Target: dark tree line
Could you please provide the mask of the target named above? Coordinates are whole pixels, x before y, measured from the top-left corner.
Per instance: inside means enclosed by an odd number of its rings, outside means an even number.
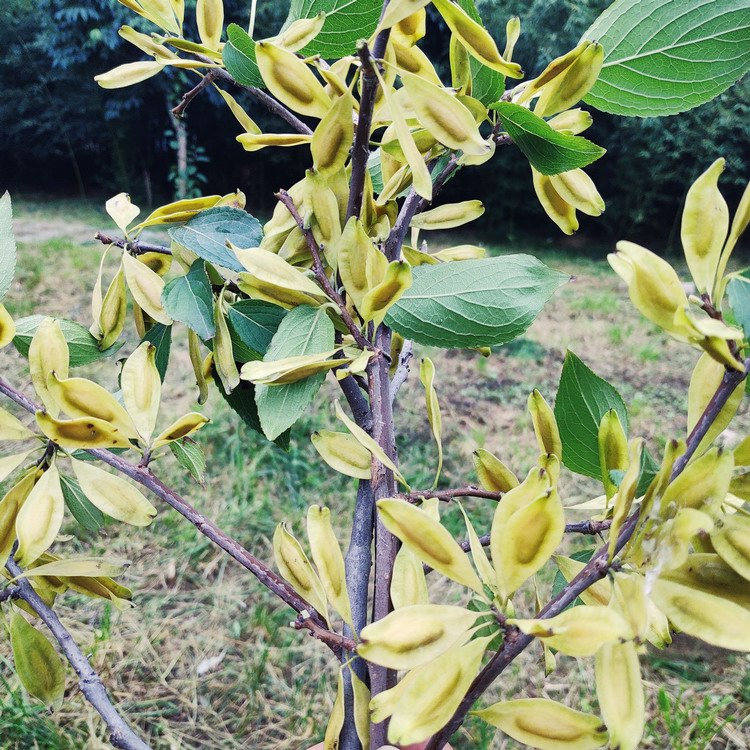
[[[0,9],[0,189],[26,193],[101,196],[125,189],[145,204],[171,199],[175,189],[176,136],[169,110],[196,79],[187,72],[170,70],[139,86],[115,91],[102,91],[92,77],[119,64],[140,59],[139,52],[116,35],[124,23],[148,32],[150,26],[114,0],[5,0]],[[750,81],[748,77],[712,103],[680,116],[660,120],[615,118],[596,112],[591,138],[609,149],[604,159],[590,171],[607,203],[607,212],[590,227],[611,237],[626,232],[631,238],[659,236],[664,243],[672,239],[685,187],[719,154],[727,158],[730,203],[750,171]],[[209,92],[191,105],[185,122],[190,166],[189,189],[224,193],[239,187],[247,193],[250,208],[264,215],[271,209],[274,191],[301,173],[301,151],[287,148],[261,154],[246,153],[239,144],[228,147],[213,134],[238,127],[218,96]],[[515,55],[530,74],[541,69],[549,59],[572,47],[609,0],[479,0],[480,10],[490,31],[501,40],[508,16],[516,14],[522,18],[522,36]],[[481,170],[472,170],[470,187],[463,185],[460,172],[446,192],[446,199],[467,189],[496,207],[476,225],[489,232],[500,225],[517,237],[531,232],[559,239],[552,224],[547,222],[534,198],[526,160],[510,146]],[[257,37],[275,34],[286,16],[288,2],[259,2]],[[250,0],[225,0],[227,20],[246,25]],[[445,30],[432,12],[425,44],[434,52],[447,47],[438,41]],[[260,126],[276,132],[284,129],[255,102],[245,102]],[[617,190],[613,180],[629,189]]]

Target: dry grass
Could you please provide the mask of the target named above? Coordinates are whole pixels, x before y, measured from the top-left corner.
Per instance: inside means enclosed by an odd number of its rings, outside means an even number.
[[[325,648],[287,627],[290,612],[280,608],[245,571],[229,561],[177,515],[165,510],[151,529],[141,532],[115,524],[81,542],[82,548],[133,560],[126,582],[136,590],[137,609],[125,612],[67,595],[59,611],[110,686],[115,700],[158,750],[303,749],[321,738],[331,701],[335,669]],[[472,481],[471,451],[479,444],[496,452],[523,474],[535,460],[536,448],[524,407],[530,389],[535,386],[552,399],[567,347],[619,388],[631,411],[633,433],[643,434],[658,456],[666,438],[683,435],[687,383],[698,354],[666,339],[634,312],[601,253],[598,259],[546,254],[545,261],[578,277],[558,294],[526,336],[486,359],[471,353],[428,351],[437,364],[446,446],[445,486]],[[321,407],[296,428],[291,451],[282,453],[248,431],[213,394],[206,411],[216,419],[200,436],[210,463],[206,489],[189,483],[168,459],[157,470],[187,494],[196,506],[266,560],[271,558],[268,541],[276,521],[288,517],[301,532],[300,519],[309,503],[323,501],[335,508],[343,526],[351,511],[355,484],[318,467],[308,436],[313,428],[330,424],[330,415]],[[648,653],[643,660],[649,699],[649,723],[643,747],[694,750],[749,747],[750,669],[748,658],[702,647],[680,638],[668,652]],[[21,205],[18,224],[20,267],[8,304],[16,316],[43,310],[87,322],[90,289],[101,249],[89,239],[102,213],[88,207]],[[7,691],[0,692],[0,748],[66,750],[107,747],[99,720],[81,697],[71,678],[65,708],[50,719],[23,697],[10,670],[6,645],[0,640],[0,676],[7,681]],[[580,708],[595,710],[591,663],[562,658],[553,677],[544,681],[539,650],[533,648],[513,665],[497,689],[497,695],[548,696]],[[401,459],[414,486],[430,486],[435,459],[418,379],[413,376],[401,392],[397,413]],[[173,343],[174,361],[168,374],[163,420],[182,412],[193,398],[184,338],[177,334]],[[477,723],[471,723],[455,744],[457,750],[517,747]],[[23,384],[27,378],[19,357],[4,351],[0,356],[2,373]],[[567,474],[562,488],[567,501],[595,490],[591,482]],[[478,501],[467,501],[477,526],[488,527],[491,509]],[[96,376],[113,386],[116,371],[111,361],[95,367]],[[456,596],[443,582],[434,581],[435,598]],[[744,435],[750,426],[746,407],[734,430]],[[462,536],[460,520],[451,509],[445,523]],[[531,611],[533,602],[525,601],[520,609]],[[541,582],[548,592],[552,575]]]

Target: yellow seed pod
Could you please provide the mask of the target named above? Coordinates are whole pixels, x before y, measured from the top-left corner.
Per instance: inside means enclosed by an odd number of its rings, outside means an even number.
[[[331,525],[330,510],[324,506],[314,505],[309,508],[307,518],[307,529],[312,557],[329,602],[347,624],[353,627],[350,602],[346,584],[346,577],[343,557],[338,541]]]
[[[369,661],[392,669],[411,669],[434,659],[458,642],[464,644],[480,614],[457,606],[428,604],[404,607],[365,627],[360,634],[361,640],[356,652]]]
[[[137,432],[132,420],[128,413],[112,394],[102,387],[92,381],[82,378],[69,378],[62,380],[54,372],[49,375],[47,383],[49,391],[64,413],[72,417],[95,417],[103,421],[108,422],[127,438],[137,438]]]
[[[536,388],[528,398],[528,409],[531,415],[538,446],[542,454],[552,454],[559,457],[562,455],[562,445],[556,420],[553,411],[540,392]]]
[[[10,344],[15,336],[16,330],[14,321],[4,305],[0,304],[0,349],[1,349]]]
[[[301,18],[293,22],[271,41],[275,44],[291,52],[295,52],[303,48],[308,44],[315,39],[322,29],[327,15],[322,11],[311,18]]]
[[[636,750],[639,746],[645,723],[645,701],[639,660],[636,645],[631,642],[619,644],[606,644],[596,653],[595,676],[597,695],[601,712],[609,733],[609,744],[622,750]]]
[[[711,513],[723,502],[729,490],[734,465],[732,453],[712,448],[699,458],[690,462],[686,468],[665,490],[661,502],[662,514],[666,513],[672,504],[677,508],[693,508]]]
[[[510,469],[491,453],[484,449],[477,449],[473,454],[475,467],[480,483],[484,489],[497,492],[507,492],[518,485],[519,481],[515,475]]]
[[[614,510],[608,545],[609,561],[613,559],[616,549],[620,529],[627,518],[635,498],[641,468],[641,464],[644,442],[642,438],[634,438],[629,445],[629,462],[628,467],[621,481],[614,499]]]
[[[480,200],[468,200],[460,203],[446,204],[415,215],[410,224],[411,227],[427,230],[440,230],[458,227],[470,222],[482,216],[486,210]]]
[[[679,335],[674,323],[676,310],[687,307],[688,303],[684,289],[675,271],[669,263],[645,248],[630,242],[618,242],[617,253],[607,256],[610,264],[618,275],[628,284],[630,298],[635,307],[647,318],[660,327],[673,335]]]
[[[601,720],[596,716],[578,711],[556,702],[541,698],[529,698],[501,702],[473,713],[519,742],[544,750],[596,750],[607,743],[607,734]]]
[[[722,648],[746,652],[750,651],[750,609],[733,601],[729,597],[721,596],[664,578],[659,578],[654,582],[651,595],[658,608],[666,615],[676,628],[705,642]]]
[[[584,604],[591,606],[608,606],[612,596],[612,585],[609,579],[605,578],[595,582],[579,595]],[[555,556],[555,562],[566,581],[570,583],[584,568],[586,563],[562,556]]]
[[[381,30],[390,28],[413,16],[421,11],[429,4],[429,0],[392,0],[386,7],[377,29],[374,33],[376,36]]]
[[[208,398],[208,385],[203,366],[198,338],[194,331],[188,330],[189,353],[192,367],[199,393],[197,401],[200,405],[205,404]]]
[[[700,417],[719,386],[723,380],[726,370],[723,365],[704,352],[696,364],[691,377],[688,394],[687,434],[691,433]],[[700,455],[705,452],[715,439],[730,423],[736,414],[744,394],[744,383],[740,383],[735,389],[717,416],[696,450],[696,455]]]
[[[569,204],[587,215],[597,217],[605,211],[605,204],[592,179],[580,168],[559,174],[550,176],[551,183],[556,192]]]
[[[628,447],[627,438],[616,410],[611,408],[602,418],[599,426],[598,437],[599,458],[605,492],[608,500],[616,493],[617,489],[611,478],[610,471],[625,471],[628,466]]]
[[[86,497],[103,513],[117,520],[138,527],[144,527],[150,525],[157,513],[154,507],[138,489],[120,477],[109,473],[88,462],[71,459],[75,475]]]
[[[157,419],[161,397],[161,381],[155,360],[156,348],[149,342],[142,342],[126,361],[123,367],[121,377],[121,385],[125,407],[133,421],[140,436],[146,444],[150,443]]]
[[[402,681],[403,685],[399,685],[397,699],[394,703],[388,728],[388,740],[403,748],[426,740],[446,724],[458,708],[480,667],[483,655],[493,636],[476,639],[464,645],[457,645],[432,662],[410,672]]]
[[[221,381],[225,393],[230,393],[240,384],[240,372],[237,367],[234,355],[232,342],[225,314],[223,302],[220,298],[215,300],[213,314],[216,332],[213,343],[214,368]],[[249,364],[264,364],[262,363],[247,363]]]
[[[43,702],[46,707],[59,708],[63,705],[65,687],[65,667],[55,649],[45,636],[31,625],[21,614],[11,610],[9,631],[11,646],[16,673],[25,689],[33,696]]]
[[[127,316],[127,305],[126,288],[124,272],[121,266],[116,275],[112,280],[102,301],[101,307],[96,319],[96,326],[100,335],[99,340],[99,347],[103,352],[115,343],[123,331]]]
[[[440,143],[454,150],[459,150],[471,155],[482,156],[490,150],[490,146],[482,137],[472,114],[457,98],[441,87],[418,76],[402,73],[401,78],[415,112],[420,122]]]
[[[477,259],[482,259],[487,257],[487,251],[481,247],[473,245],[464,244],[446,248],[435,253],[431,258],[444,262],[452,262]]]
[[[196,18],[199,35],[202,43],[207,47],[213,50],[219,49],[223,27],[224,17],[224,11],[223,0],[197,0],[196,9]]]
[[[718,187],[718,180],[725,167],[725,158],[719,158],[694,182],[688,192],[682,218],[681,229],[681,237],[686,260],[698,292],[702,293],[713,289],[721,254],[729,229],[729,209]]]
[[[403,46],[414,45],[426,35],[426,10],[423,8],[402,19],[391,28],[391,39],[399,41]]]
[[[153,37],[139,32],[127,25],[123,25],[118,31],[119,36],[132,44],[145,53],[153,57],[172,58],[176,59],[178,56],[164,45],[156,42]]]
[[[433,482],[433,488],[437,486],[442,468],[443,460],[442,437],[442,421],[440,407],[437,392],[434,386],[435,374],[435,367],[431,359],[423,358],[420,363],[420,380],[425,390],[426,409],[429,423],[436,443],[438,454],[438,463],[435,478]]]
[[[0,441],[13,441],[26,440],[34,437],[34,433],[27,428],[13,415],[0,407]]]
[[[103,89],[117,89],[126,87],[137,84],[158,74],[164,69],[165,65],[160,62],[152,61],[143,61],[121,65],[105,73],[95,76],[94,79]]]
[[[391,44],[395,59],[395,64],[399,69],[399,71],[402,76],[406,73],[419,76],[420,78],[442,88],[442,83],[432,63],[429,58],[419,47],[410,45],[402,45],[397,39],[393,39]]]
[[[285,523],[281,523],[276,528],[273,541],[274,555],[277,568],[282,576],[294,589],[301,596],[328,621],[326,594],[323,585],[297,540],[288,529]]]
[[[558,131],[575,135],[582,133],[590,127],[593,123],[593,118],[590,113],[578,108],[576,109],[570,109],[551,118],[547,122],[552,128]]]
[[[214,195],[177,201],[155,209],[145,220],[134,227],[132,231],[139,231],[146,227],[168,223],[186,222],[202,210],[216,206],[221,199],[221,196]]]
[[[337,98],[333,105],[321,120],[312,137],[311,146],[314,167],[317,172],[326,177],[337,172],[343,168],[349,155],[353,140],[353,98],[347,90],[347,93]]]
[[[449,46],[449,59],[451,74],[451,84],[458,94],[471,95],[473,81],[470,60],[467,50],[455,35],[451,34]]]
[[[557,191],[549,176],[543,175],[532,167],[533,185],[538,199],[543,209],[564,234],[571,235],[578,231],[579,223],[576,217],[575,207],[568,203]]]
[[[215,88],[221,96],[229,108],[231,112],[246,132],[252,134],[258,135],[262,133],[259,127],[232,95],[215,85]]]
[[[584,42],[581,46],[586,45],[581,52],[563,72],[544,87],[533,111],[540,116],[550,116],[568,109],[585,97],[597,80],[604,60],[604,47],[596,42]]]
[[[164,280],[144,264],[139,262],[126,251],[123,255],[123,268],[128,286],[134,299],[143,310],[156,321],[165,325],[169,325],[173,322],[164,309],[161,299],[164,287]]]
[[[470,17],[462,8],[448,0],[434,0],[434,4],[451,31],[461,42],[466,48],[469,53],[485,65],[511,78],[521,78],[524,73],[518,64],[508,62],[502,58],[493,39],[487,31]]]
[[[508,61],[511,61],[515,46],[520,36],[521,30],[521,22],[519,16],[513,16],[506,22],[506,46],[503,53],[503,58]]]
[[[332,106],[332,102],[321,83],[308,66],[292,52],[267,42],[258,42],[255,48],[258,67],[264,82],[272,94],[284,104],[300,114],[322,119]]]
[[[715,288],[712,295],[715,305],[721,304],[726,283],[724,276],[729,259],[739,239],[744,233],[750,223],[750,183],[748,183],[735,213],[728,238],[722,251],[717,271]]]
[[[242,366],[241,378],[257,384],[278,385],[293,383],[318,373],[325,372],[341,365],[353,361],[352,357],[331,359],[339,350],[335,349],[330,351],[308,355],[301,355],[278,360],[260,361],[251,361]]]
[[[494,521],[491,536],[491,551],[499,588],[507,598],[511,595],[549,560],[563,539],[565,528],[565,523],[563,507],[557,492],[553,489],[518,510],[497,531]],[[498,506],[504,504],[506,497]]]
[[[369,750],[370,746],[370,715],[369,706],[371,698],[371,693],[369,688],[365,684],[357,675],[350,663],[348,666],[350,673],[354,705],[353,708],[355,728],[363,750]]]
[[[369,256],[374,253],[380,254],[373,244],[360,220],[355,217],[351,217],[345,226],[337,247],[337,253],[338,272],[347,294],[359,310],[370,287],[367,277],[366,269]]]
[[[391,498],[378,501],[379,518],[387,529],[396,536],[418,556],[421,560],[447,577],[483,595],[482,584],[468,557],[445,527],[417,508],[402,500]]]
[[[109,423],[94,417],[85,417],[66,420],[57,420],[47,412],[36,412],[36,418],[37,424],[46,437],[67,450],[73,450],[91,448],[128,448],[132,447],[128,439]]]
[[[620,572],[614,574],[612,588],[613,595],[611,604],[626,620],[630,626],[633,638],[641,642],[648,633],[650,621],[650,611],[646,589],[646,579],[642,575]]]
[[[349,430],[356,440],[372,454],[374,458],[391,471],[393,472],[395,479],[409,490],[409,486],[405,479],[392,459],[386,453],[382,447],[364,430],[348,417],[341,407],[337,400],[334,404],[336,416]]]
[[[340,668],[337,675],[337,691],[332,710],[328,720],[323,745],[323,750],[338,750],[339,746],[339,736],[343,727],[345,718],[345,707],[343,673]]]
[[[548,646],[569,656],[582,657],[593,656],[604,644],[631,639],[632,635],[630,626],[623,616],[610,607],[581,605],[573,607],[554,617],[546,619],[516,619],[508,621],[529,635],[544,639]]]
[[[390,589],[391,602],[396,610],[406,607],[418,605],[429,605],[429,598],[424,568],[418,557],[407,546],[401,546],[395,558],[392,574]]]
[[[64,515],[65,503],[57,467],[53,463],[41,476],[22,504],[16,518],[16,534],[18,538],[18,546],[15,557],[21,567],[26,567],[35,561],[52,545],[60,530]]]
[[[69,349],[61,328],[59,322],[51,318],[46,318],[38,327],[31,341],[28,356],[31,379],[36,392],[50,415],[56,417],[59,413],[59,408],[47,387],[47,378],[51,372],[56,372],[60,378],[67,378],[69,369]]]
[[[336,245],[342,233],[337,199],[333,191],[327,184],[327,180],[314,171],[308,170],[308,180],[310,184],[310,202],[313,214],[312,230],[316,240],[323,250],[327,262],[331,268],[336,268]],[[305,240],[305,248],[309,251]]]
[[[715,528],[711,535],[711,543],[716,551],[726,563],[745,579],[750,580],[750,521],[747,516],[738,513],[731,516],[725,515],[717,519]]]
[[[464,509],[462,505],[458,503],[464,519],[470,544],[470,548],[474,564],[484,584],[494,591],[497,591],[496,578],[494,569],[477,534],[475,529]]]
[[[19,481],[10,488],[0,502],[0,561],[4,566],[8,559],[16,542],[16,521],[19,510],[32,490],[36,480],[37,471],[35,466],[23,475]]]
[[[121,193],[107,200],[105,204],[105,209],[121,231],[127,234],[128,227],[132,222],[140,213],[140,209],[130,201],[130,196],[126,193]]]
[[[401,297],[410,287],[412,283],[412,274],[410,265],[404,261],[395,261],[389,264],[383,280],[367,292],[362,301],[362,305],[359,310],[364,321],[372,321],[375,328],[381,324],[387,312]]]
[[[202,414],[194,412],[185,415],[181,417],[161,433],[157,437],[154,441],[153,448],[155,449],[172,442],[192,435],[210,422],[209,418]]]
[[[335,470],[347,476],[363,480],[370,479],[371,465],[371,453],[358,442],[351,434],[322,430],[314,433],[311,438],[313,445],[325,462]]]
[[[260,150],[267,147],[290,147],[310,144],[313,136],[295,133],[289,134],[253,133],[245,133],[238,136],[236,139],[243,147],[247,151],[252,152]]]
[[[27,450],[20,453],[13,454],[0,458],[0,482],[2,482],[10,476],[17,468],[23,464],[27,457],[31,454],[32,450]]]

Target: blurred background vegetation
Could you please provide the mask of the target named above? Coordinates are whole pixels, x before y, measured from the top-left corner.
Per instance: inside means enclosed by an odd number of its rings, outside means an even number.
[[[264,218],[272,209],[274,191],[299,179],[305,157],[303,149],[270,149],[250,154],[233,141],[238,125],[214,91],[204,95],[189,108],[186,119],[176,124],[169,111],[197,79],[191,73],[170,69],[138,86],[107,92],[96,86],[92,77],[119,64],[142,59],[137,50],[119,38],[116,31],[125,23],[150,33],[154,28],[114,0],[4,0],[0,7],[0,91],[0,189],[11,189],[17,196],[100,199],[126,189],[136,202],[149,206],[168,201],[179,191],[176,173],[178,135],[188,140],[189,165],[186,186],[188,194],[228,192],[238,187],[247,193],[249,209]],[[606,215],[586,222],[581,231],[605,241],[622,238],[646,241],[657,251],[674,244],[685,188],[718,155],[727,157],[728,169],[722,184],[731,206],[750,172],[750,80],[749,76],[713,102],[683,115],[660,119],[618,118],[595,112],[595,126],[586,134],[609,151],[590,171],[607,203]],[[529,237],[566,242],[544,215],[533,194],[527,162],[521,154],[510,147],[484,167],[456,177],[444,197],[476,195],[489,207],[475,229],[506,241]],[[610,0],[477,0],[487,27],[501,41],[508,16],[520,15],[523,34],[515,55],[529,75],[540,71],[550,59],[570,49]],[[447,81],[447,32],[436,13],[430,11],[427,37],[422,43]],[[259,3],[256,39],[273,34],[283,25],[289,1]],[[225,0],[227,19],[247,26],[250,0]],[[244,102],[264,130],[281,131],[283,126],[252,99]]]

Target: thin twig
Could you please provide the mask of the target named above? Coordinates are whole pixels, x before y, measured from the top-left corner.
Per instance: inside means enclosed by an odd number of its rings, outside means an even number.
[[[11,557],[6,564],[7,571],[17,580],[15,586],[18,598],[24,600],[36,613],[49,630],[59,645],[61,650],[79,678],[79,687],[86,699],[101,716],[109,731],[109,743],[120,750],[150,750],[149,745],[139,738],[113,705],[101,680],[55,612],[45,603],[26,578],[19,578],[24,572]]]
[[[185,111],[194,98],[195,98],[205,89],[210,86],[217,77],[217,69],[211,69],[204,75],[199,83],[193,88],[184,94],[180,103],[171,110],[173,115],[177,117],[182,117]]]
[[[358,643],[353,639],[333,632],[327,629],[322,627],[312,620],[308,613],[302,612],[293,623],[293,627],[298,630],[307,629],[312,636],[326,645],[340,658],[343,652],[355,652]]]
[[[397,368],[391,381],[391,403],[394,404],[399,391],[408,378],[410,370],[410,362],[413,356],[413,342],[409,340],[405,340],[400,353]]]
[[[95,239],[106,245],[111,245],[128,250],[133,255],[138,255],[148,253],[155,253],[167,255],[172,255],[172,251],[168,248],[164,246],[135,240],[129,240],[122,238],[111,237],[100,232],[96,232],[94,236]]]
[[[417,503],[429,498],[436,498],[441,501],[448,502],[458,497],[473,497],[490,499],[498,501],[502,499],[504,493],[495,491],[487,490],[470,485],[465,487],[441,490],[424,490],[412,491],[408,493],[402,493],[397,495],[411,503]]]
[[[342,320],[360,348],[364,350],[374,350],[373,346],[363,335],[361,331],[354,321],[342,297],[333,287],[325,272],[321,256],[321,252],[310,228],[305,226],[305,222],[299,213],[292,198],[287,191],[281,190],[276,194],[278,199],[288,210],[296,222],[306,241],[313,260],[313,271],[318,282],[329,297],[337,306]]]
[[[441,750],[462,724],[467,714],[473,705],[505,669],[510,664],[528,647],[534,638],[518,631],[514,631],[506,637],[501,648],[491,659],[478,675],[452,718],[428,743],[425,750]],[[686,452],[676,461],[669,481],[674,481],[682,472],[711,426],[738,385],[745,379],[750,368],[750,357],[745,362],[745,372],[727,371],[721,383],[688,438]],[[610,568],[607,546],[603,546],[591,559],[575,578],[538,613],[537,617],[541,619],[551,618],[565,610],[579,595],[605,576]],[[616,545],[616,554],[626,545],[638,525],[639,510],[631,515],[623,526]]]

